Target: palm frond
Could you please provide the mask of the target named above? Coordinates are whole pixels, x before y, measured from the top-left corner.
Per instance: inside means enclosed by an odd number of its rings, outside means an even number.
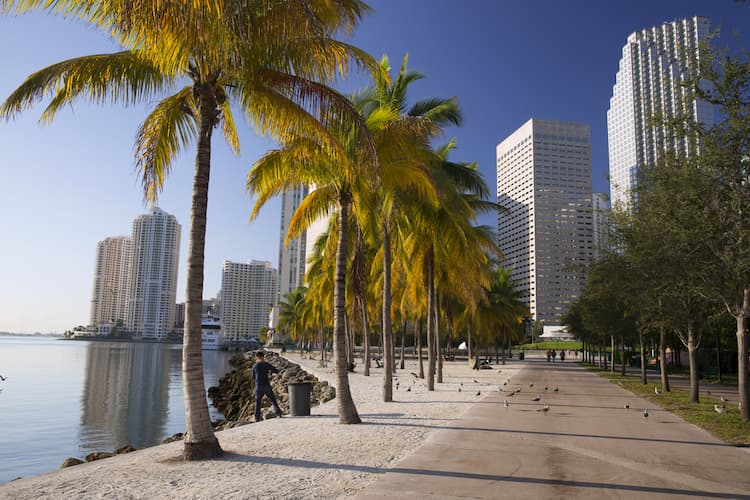
[[[149,115],[138,129],[135,146],[136,168],[141,172],[144,192],[144,197],[149,200],[155,200],[162,188],[174,157],[183,149],[186,144],[197,136],[198,129],[196,104],[194,99],[192,86],[186,86],[177,93],[161,101]]]
[[[128,105],[149,100],[159,93],[172,87],[172,79],[162,73],[152,64],[131,51],[123,51],[118,53],[94,55],[71,59],[54,64],[32,74],[6,100],[0,107],[0,118],[8,120],[13,118],[36,102],[50,95],[53,99],[41,116],[42,123],[51,121],[59,108],[73,102],[76,98],[84,96],[91,102],[98,104],[113,102],[123,102]]]

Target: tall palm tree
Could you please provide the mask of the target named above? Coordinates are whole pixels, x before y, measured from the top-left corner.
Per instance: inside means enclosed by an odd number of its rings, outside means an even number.
[[[405,166],[418,173],[421,168],[425,183],[430,182],[423,167],[432,157],[428,141],[438,134],[444,125],[460,125],[462,118],[456,99],[431,98],[418,101],[411,108],[407,108],[407,92],[411,83],[423,78],[421,74],[407,69],[408,55],[404,55],[398,75],[392,79],[384,77],[391,72],[388,56],[384,56],[380,62],[380,70],[376,75],[375,85],[363,93],[361,107],[364,115],[386,111],[393,114],[393,124],[382,129],[386,136],[385,141],[393,143],[392,129],[397,128],[403,142],[391,164],[381,157],[381,167],[383,171],[391,169],[399,172],[399,176],[389,176],[394,182],[381,186],[371,203],[380,207],[379,224],[381,229],[383,265],[382,331],[384,350],[384,367],[383,400],[387,402],[392,401],[392,381],[395,364],[392,325],[392,251],[393,237],[392,228],[401,206],[414,203],[414,191],[412,182],[404,182],[403,170]],[[428,202],[437,203],[435,195],[428,197]],[[410,214],[407,208],[404,216]],[[404,136],[406,130],[411,131]]]
[[[236,103],[258,130],[282,141],[302,131],[322,143],[331,143],[325,125],[344,116],[357,120],[349,101],[322,84],[345,72],[351,61],[370,64],[368,55],[333,38],[336,34],[352,31],[369,7],[359,0],[314,0],[299,2],[197,0],[193,2],[146,2],[142,0],[127,3],[90,0],[45,2],[38,0],[2,0],[3,11],[21,12],[36,7],[81,18],[110,32],[124,46],[121,52],[80,57],[58,63],[33,73],[0,107],[0,117],[10,119],[48,95],[52,99],[42,115],[42,121],[52,121],[58,109],[86,95],[92,103],[119,101],[126,103],[149,102],[175,90],[183,81],[187,84],[159,102],[140,127],[136,139],[136,165],[141,172],[145,198],[155,200],[164,183],[173,159],[190,141],[197,141],[191,210],[186,299],[186,316],[183,355],[183,378],[187,426],[183,456],[187,460],[213,457],[222,453],[210,422],[205,395],[201,346],[201,315],[206,218],[211,157],[211,136],[217,126],[234,152],[240,152],[230,102]],[[356,129],[366,134],[363,126]]]
[[[284,300],[279,305],[279,322],[278,326],[280,330],[290,335],[292,339],[296,341],[300,340],[300,334],[303,329],[303,315],[306,290],[303,286],[291,291],[284,296]]]

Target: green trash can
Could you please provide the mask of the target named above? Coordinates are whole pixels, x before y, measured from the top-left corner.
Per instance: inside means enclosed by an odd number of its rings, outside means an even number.
[[[525,357],[525,354],[522,350],[519,354],[519,360],[522,361],[523,361]]]
[[[291,416],[310,416],[312,383],[308,382],[288,383],[289,404]]]

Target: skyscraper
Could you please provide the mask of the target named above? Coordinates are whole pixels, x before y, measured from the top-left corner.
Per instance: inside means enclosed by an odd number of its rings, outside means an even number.
[[[592,258],[592,221],[591,154],[589,126],[585,124],[535,119],[530,119],[497,146],[497,185],[498,201],[507,211],[501,212],[498,219],[500,247],[505,258],[504,266],[511,268],[511,277],[530,310],[533,319],[544,321],[547,326],[559,325],[568,305],[579,296],[583,287],[583,266]]]
[[[274,305],[278,288],[278,272],[272,266],[270,262],[251,260],[247,264],[231,262],[224,260],[222,267],[222,283],[221,320],[224,333],[228,341],[235,341],[242,337],[256,337],[262,329],[268,325],[270,308]]]
[[[632,191],[636,186],[638,169],[645,165],[654,165],[665,150],[672,150],[688,155],[694,154],[697,146],[683,137],[674,137],[663,127],[652,123],[653,116],[660,113],[664,118],[687,117],[699,122],[710,123],[714,120],[711,106],[704,102],[689,99],[689,90],[680,83],[698,70],[698,45],[709,34],[709,20],[700,16],[688,19],[678,20],[630,34],[623,49],[607,116],[610,184],[612,206],[630,205]]]
[[[91,304],[90,325],[97,326],[101,324],[119,321],[125,322],[127,318],[128,292],[130,270],[131,248],[131,238],[125,236],[105,238],[97,244],[94,281]]]
[[[137,217],[132,223],[132,259],[127,328],[132,331],[134,336],[151,339],[163,339],[174,327],[176,287],[177,281],[181,227],[174,216],[167,213],[153,205],[147,213]]]
[[[306,256],[306,234],[304,233],[298,238],[291,240],[288,246],[284,244],[291,219],[297,208],[308,192],[307,186],[298,186],[283,192],[281,203],[281,217],[278,274],[278,297],[276,302],[283,301],[286,294],[304,284]]]

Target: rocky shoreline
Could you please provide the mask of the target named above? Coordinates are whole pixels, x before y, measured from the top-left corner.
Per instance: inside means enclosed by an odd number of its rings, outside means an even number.
[[[208,388],[208,394],[213,406],[226,418],[212,422],[216,431],[249,424],[254,422],[254,382],[252,374],[252,367],[254,363],[254,352],[235,355],[229,362],[233,369],[219,380],[219,385]],[[302,369],[298,364],[292,362],[277,353],[266,351],[266,360],[280,371],[277,375],[272,375],[270,382],[283,413],[289,414],[288,384],[292,383],[307,382],[312,384],[311,405],[318,405],[335,398],[335,388]],[[63,468],[103,459],[138,450],[127,444],[111,452],[93,452],[85,456],[84,460],[74,457],[67,457],[61,466]],[[264,398],[262,413],[263,419],[276,417],[268,399]],[[160,444],[164,444],[183,439],[184,433],[177,433],[164,439]]]

